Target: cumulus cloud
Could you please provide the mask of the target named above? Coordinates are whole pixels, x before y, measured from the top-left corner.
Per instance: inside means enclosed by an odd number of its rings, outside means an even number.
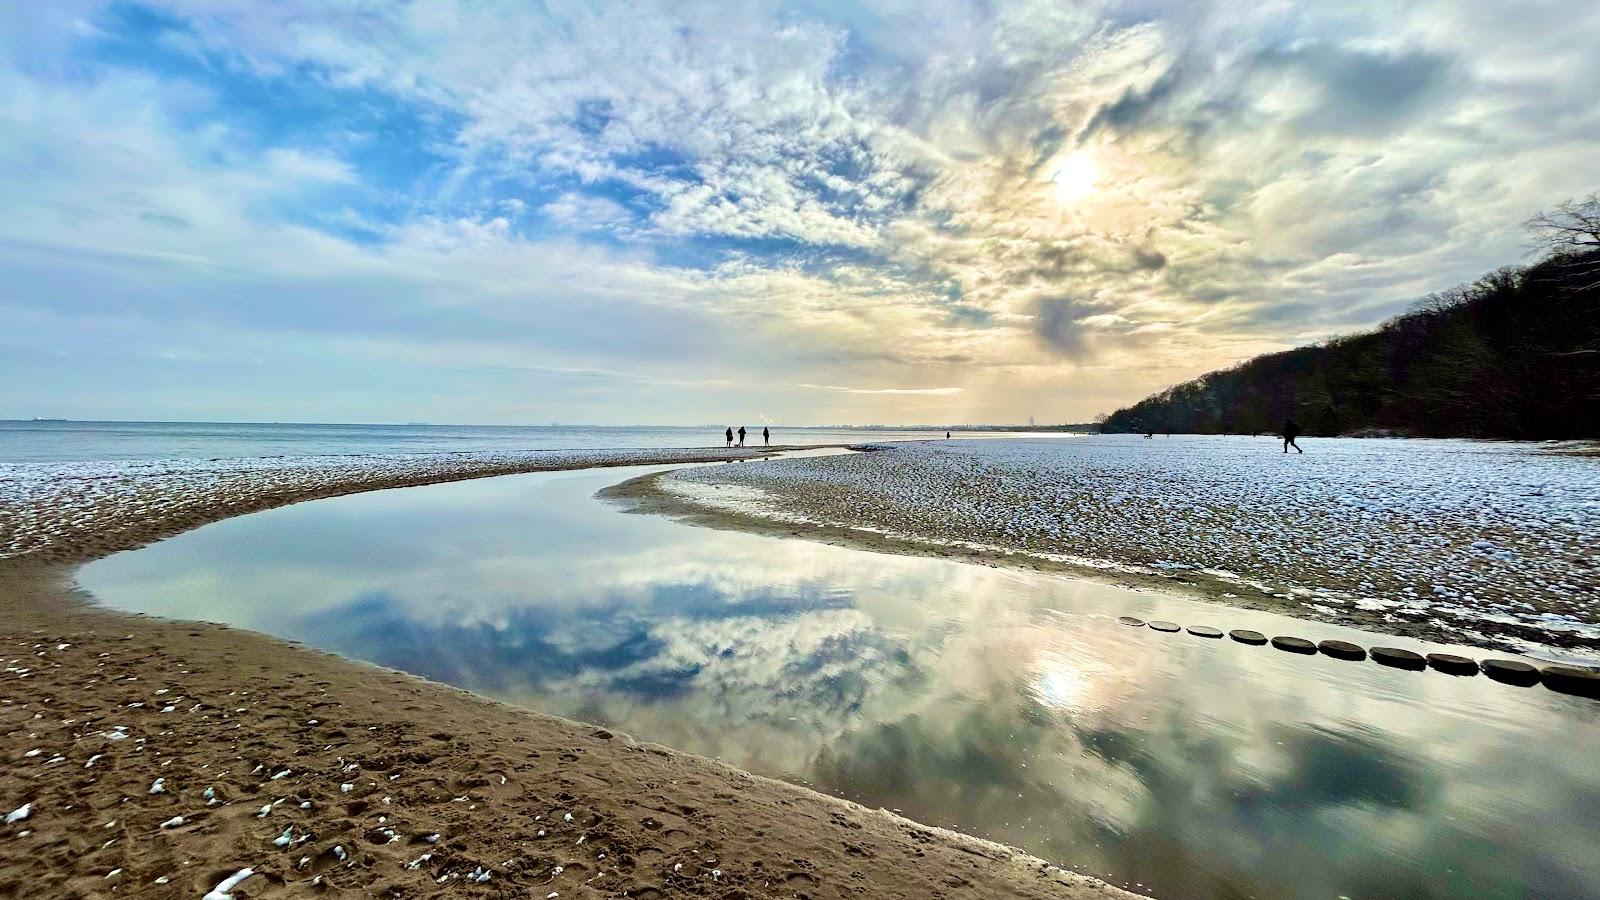
[[[16,383],[61,384],[68,365],[46,357],[111,361],[155,340],[257,359],[280,379],[275,393],[253,371],[264,418],[338,418],[349,410],[283,404],[309,357],[321,382],[354,379],[357,418],[429,418],[408,378],[435,377],[430,403],[484,420],[571,418],[701,420],[733,404],[815,420],[1079,419],[1237,358],[1373,324],[1422,294],[1520,257],[1519,223],[1535,210],[1600,185],[1600,114],[1586,86],[1600,81],[1600,7],[1435,2],[1326,4],[937,2],[916,6],[681,3],[560,7],[533,15],[519,2],[368,6],[202,0],[117,4],[84,1],[25,7],[0,43],[0,163],[11,187],[0,200],[0,255],[19,276],[0,301],[15,324],[3,374]],[[40,389],[0,414],[157,415],[168,373],[77,363],[78,393]],[[542,406],[500,380],[509,364],[635,373],[642,381],[550,387]],[[228,402],[194,387],[181,412],[219,418]],[[673,386],[674,393],[640,397],[638,385]]]

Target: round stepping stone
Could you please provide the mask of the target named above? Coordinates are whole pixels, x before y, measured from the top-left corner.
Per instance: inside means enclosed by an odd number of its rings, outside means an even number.
[[[1474,676],[1478,674],[1478,665],[1475,660],[1457,655],[1445,653],[1428,653],[1426,657],[1427,664],[1436,670],[1447,674],[1459,676]]]
[[[1190,626],[1186,629],[1189,634],[1200,637],[1218,639],[1222,638],[1222,632],[1214,627],[1202,625]]]
[[[1148,623],[1149,627],[1157,631],[1163,632],[1174,633],[1180,631],[1181,627],[1177,624],[1169,621],[1156,620]]]
[[[1364,661],[1367,657],[1367,653],[1362,647],[1346,641],[1331,639],[1318,643],[1318,649],[1324,654],[1334,658],[1351,661]]]
[[[1315,654],[1317,650],[1317,644],[1302,638],[1290,636],[1276,636],[1271,639],[1271,644],[1275,648],[1283,651],[1304,654]]]
[[[1486,659],[1481,662],[1480,667],[1484,674],[1492,680],[1517,686],[1531,686],[1539,681],[1540,675],[1539,670],[1531,664],[1517,660],[1497,659]]]
[[[1267,638],[1261,633],[1257,631],[1246,629],[1236,629],[1229,632],[1229,635],[1234,641],[1250,645],[1263,645],[1267,643]]]
[[[1372,647],[1369,652],[1372,660],[1382,665],[1409,670],[1420,671],[1426,668],[1426,661],[1424,657],[1414,652],[1404,649],[1388,647]]]
[[[1129,616],[1121,616],[1116,620],[1121,624],[1134,627],[1141,627],[1145,625],[1144,620]]]
[[[1542,680],[1547,688],[1559,692],[1595,698],[1600,698],[1600,671],[1583,667],[1566,665],[1551,665],[1542,670]]]

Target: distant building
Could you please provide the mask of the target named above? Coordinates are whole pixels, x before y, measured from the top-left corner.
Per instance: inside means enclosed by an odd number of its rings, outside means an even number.
[[[1031,416],[1028,419],[1028,427],[1035,427],[1035,418]]]

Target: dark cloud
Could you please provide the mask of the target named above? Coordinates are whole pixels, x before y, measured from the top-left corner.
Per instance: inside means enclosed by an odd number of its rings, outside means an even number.
[[[1320,87],[1318,103],[1295,122],[1300,128],[1312,133],[1376,135],[1410,123],[1424,102],[1445,85],[1451,68],[1446,58],[1425,52],[1382,53],[1320,44],[1292,49],[1271,49],[1256,55],[1252,63],[1257,71],[1266,75],[1293,74],[1304,76]]]
[[[1046,297],[1036,302],[1034,309],[1034,334],[1047,347],[1060,355],[1070,359],[1081,359],[1087,354],[1086,329],[1081,323],[1082,319],[1097,312],[1093,306],[1068,297]]]
[[[1167,267],[1168,259],[1164,254],[1153,248],[1134,248],[1133,258],[1135,271],[1158,271]]]
[[[1182,67],[1176,64],[1170,67],[1145,90],[1129,89],[1114,101],[1101,107],[1084,127],[1084,136],[1088,137],[1102,131],[1121,133],[1136,131],[1150,122],[1165,119],[1171,104],[1183,81]]]

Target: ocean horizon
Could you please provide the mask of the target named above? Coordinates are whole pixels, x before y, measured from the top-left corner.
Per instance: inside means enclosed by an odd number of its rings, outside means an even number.
[[[724,428],[738,429],[741,424],[660,426],[362,424],[300,423],[92,421],[43,419],[35,420],[0,420],[0,464],[43,464],[141,460],[200,459],[536,450],[578,450],[721,447]],[[784,426],[767,424],[774,444],[807,446],[863,441],[924,440],[949,429],[969,438],[1015,434],[1026,426]],[[762,423],[744,423],[747,445],[760,445]]]

